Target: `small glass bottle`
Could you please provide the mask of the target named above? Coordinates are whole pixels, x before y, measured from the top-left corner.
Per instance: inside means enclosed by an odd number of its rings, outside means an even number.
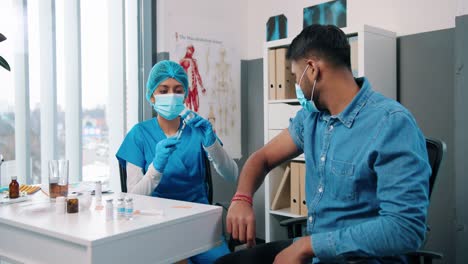
[[[179,115],[183,118],[183,123],[181,127],[176,134],[176,138],[179,139],[180,139],[181,136],[185,127],[188,122],[188,121],[196,116],[192,111],[186,108],[185,107]]]
[[[19,198],[19,183],[17,181],[17,176],[12,176],[11,179],[11,183],[9,185],[9,198],[12,199]]]
[[[100,203],[102,199],[102,185],[100,181],[96,181],[95,184],[95,198],[96,202]]]
[[[133,198],[129,197],[128,196],[125,200],[125,210],[126,218],[129,220],[133,219]]]
[[[106,204],[105,208],[106,214],[106,221],[112,221],[113,219],[113,199],[108,199],[107,201],[106,199]]]
[[[77,213],[79,209],[79,203],[78,199],[76,195],[75,195],[72,194],[67,197],[67,213]]]
[[[126,214],[126,207],[124,202],[124,198],[118,198],[117,201],[117,218],[120,219],[124,219]]]
[[[67,203],[66,202],[66,198],[63,196],[60,196],[56,197],[56,213],[59,214],[65,214],[65,208]]]

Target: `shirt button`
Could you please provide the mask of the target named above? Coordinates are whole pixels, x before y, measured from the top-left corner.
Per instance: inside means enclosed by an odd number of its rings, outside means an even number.
[[[313,217],[311,216],[310,215],[308,219],[310,224],[311,223],[313,222]]]
[[[318,192],[321,193],[323,192],[323,187],[319,187]]]
[[[334,128],[334,126],[332,125],[329,126],[329,131],[332,131]]]
[[[323,156],[319,159],[323,162],[325,162],[326,158],[327,157]]]

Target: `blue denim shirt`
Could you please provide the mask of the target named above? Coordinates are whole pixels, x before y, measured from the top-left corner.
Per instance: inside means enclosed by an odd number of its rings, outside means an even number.
[[[428,203],[429,181],[431,172],[424,137],[411,113],[396,101],[387,98],[373,90],[366,78],[355,79],[361,88],[359,92],[342,113],[332,116],[328,112],[310,113],[302,109],[290,123],[289,132],[298,149],[305,153],[306,175],[306,199],[308,210],[307,232],[311,236],[312,246],[318,261],[339,261],[348,256],[385,256],[402,254],[419,248],[424,238],[426,229],[425,225]]]

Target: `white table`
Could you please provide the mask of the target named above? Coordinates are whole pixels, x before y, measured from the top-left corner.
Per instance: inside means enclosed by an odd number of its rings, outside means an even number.
[[[133,197],[135,210],[150,211],[161,210],[164,216],[150,215],[137,215],[131,220],[121,220],[105,221],[105,209],[96,211],[94,200],[89,210],[81,211],[76,214],[67,214],[59,215],[55,213],[55,204],[49,202],[47,197],[39,192],[34,195],[32,201],[0,206],[0,255],[22,263],[127,263],[172,263],[208,250],[220,244],[222,233],[222,207],[184,202],[138,195],[126,195]],[[116,195],[103,196],[103,205],[106,199],[113,198],[115,203]]]

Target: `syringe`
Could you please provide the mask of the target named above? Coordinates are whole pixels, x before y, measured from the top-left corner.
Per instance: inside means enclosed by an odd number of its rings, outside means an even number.
[[[189,109],[185,108],[181,113],[180,115],[183,119],[182,123],[183,123],[181,128],[180,128],[178,133],[177,135],[177,139],[181,139],[180,138],[185,127],[187,122],[195,116],[195,114],[191,111]]]

